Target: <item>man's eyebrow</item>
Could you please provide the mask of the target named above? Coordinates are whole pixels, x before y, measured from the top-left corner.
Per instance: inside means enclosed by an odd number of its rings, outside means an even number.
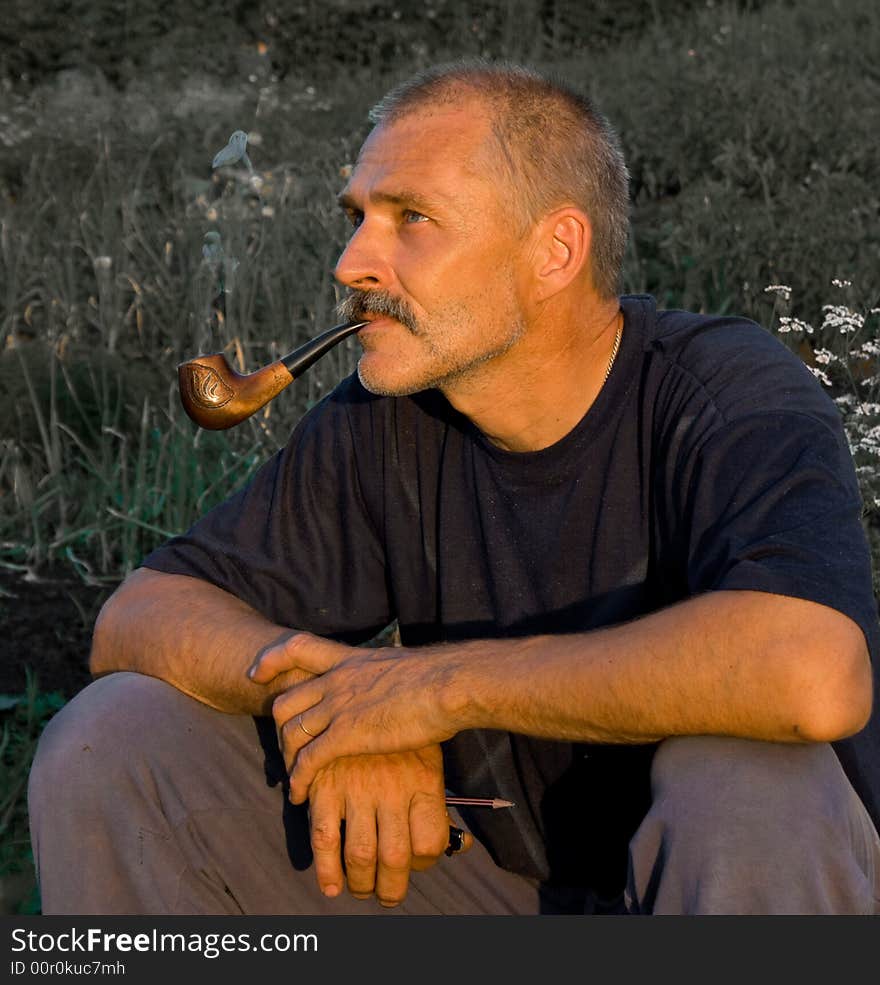
[[[394,192],[376,191],[370,194],[370,201],[381,204],[387,204],[411,208],[417,211],[423,210],[432,211],[438,208],[442,203],[442,198],[430,198],[415,190],[403,188]],[[340,207],[347,210],[362,211],[360,202],[351,192],[344,190],[337,196],[337,201]]]

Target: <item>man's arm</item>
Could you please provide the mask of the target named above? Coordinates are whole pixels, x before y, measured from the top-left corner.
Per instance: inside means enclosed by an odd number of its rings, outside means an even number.
[[[294,630],[269,621],[240,599],[201,579],[140,568],[130,574],[103,606],[95,625],[89,668],[94,676],[125,670],[160,678],[183,692],[216,709],[232,713],[269,715],[273,699],[289,686],[312,675],[293,668],[266,685],[254,684],[246,676],[247,668],[262,649],[291,635]]]
[[[675,735],[718,734],[782,742],[832,741],[861,730],[870,715],[872,694],[870,662],[862,630],[841,612],[805,600],[753,591],[719,591],[701,595],[625,624],[581,636],[542,637],[526,641],[509,660],[497,653],[463,673],[461,684],[469,693],[451,693],[450,703],[464,717],[482,721],[484,727],[508,729],[513,722],[531,734],[598,742],[644,742]],[[534,676],[541,684],[531,693],[524,687]]]
[[[302,800],[316,771],[329,759],[358,752],[392,752],[442,741],[467,728],[501,729],[550,739],[610,743],[650,742],[674,735],[717,734],[776,741],[833,741],[860,730],[870,716],[872,695],[870,662],[862,630],[844,614],[809,601],[754,591],[719,591],[701,595],[624,624],[582,634],[479,641],[409,650],[361,653],[301,633],[264,652],[254,676],[264,682],[293,663],[322,675],[288,691],[272,707],[277,724],[283,726],[292,765],[292,800]],[[288,726],[301,711],[315,740]]]
[[[245,672],[266,646],[289,637],[294,631],[271,622],[235,596],[199,579],[141,568],[132,573],[104,605],[96,624],[89,667],[95,676],[125,670],[160,678],[188,695],[223,712],[253,715],[270,715],[274,698],[293,684],[313,676],[295,666],[264,684],[251,683]],[[445,811],[442,759],[438,746],[388,757],[349,757],[328,765],[312,788],[310,818],[317,881],[323,892],[335,897],[346,883],[356,896],[375,894],[384,905],[396,905],[406,896],[410,869],[421,870],[434,864],[444,851],[448,836],[448,818]],[[339,827],[345,817],[346,838],[343,844]],[[463,848],[469,849],[473,842],[468,834]]]

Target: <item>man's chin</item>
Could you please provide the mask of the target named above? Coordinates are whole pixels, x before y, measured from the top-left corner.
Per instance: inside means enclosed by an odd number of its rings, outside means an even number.
[[[363,387],[369,392],[376,395],[397,397],[413,394],[430,387],[432,383],[412,379],[398,371],[385,371],[370,363],[374,362],[363,355],[357,365],[358,377]]]

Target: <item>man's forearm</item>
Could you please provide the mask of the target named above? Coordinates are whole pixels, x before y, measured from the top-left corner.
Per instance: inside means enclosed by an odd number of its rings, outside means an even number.
[[[775,741],[828,741],[859,730],[870,712],[872,678],[863,636],[857,626],[838,612],[803,600],[756,592],[717,592],[699,596],[632,622],[589,633],[465,644],[458,655],[448,652],[457,671],[446,676],[444,703],[457,728],[494,728],[557,739],[592,742],[647,742],[673,735],[723,734]]]
[[[285,733],[293,803],[303,802],[319,772],[337,757],[365,754],[387,754],[419,749],[471,729],[493,729],[560,741],[592,743],[646,743],[674,736],[721,735],[781,742],[828,742],[862,729],[871,711],[871,667],[863,633],[852,620],[831,608],[798,599],[752,591],[720,591],[704,594],[626,623],[584,633],[486,640],[362,652],[304,633],[266,651],[251,673],[266,682],[292,667],[308,669],[318,676],[286,691],[272,706],[276,723]],[[304,715],[309,729],[292,726]]]
[[[253,684],[246,676],[247,669],[262,649],[293,631],[271,622],[239,599],[199,579],[141,569],[132,573],[103,606],[96,623],[89,667],[95,676],[125,669],[160,678],[202,702],[223,711],[246,714],[270,714],[272,699],[288,686],[311,675],[291,670],[266,685]]]

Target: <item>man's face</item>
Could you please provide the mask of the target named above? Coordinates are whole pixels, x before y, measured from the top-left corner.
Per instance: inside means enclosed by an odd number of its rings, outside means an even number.
[[[393,123],[380,125],[368,136],[349,182],[340,199],[355,229],[336,267],[335,277],[355,294],[341,310],[349,318],[365,313],[373,323],[358,333],[364,351],[357,367],[364,387],[378,394],[401,395],[428,388],[475,384],[481,366],[510,349],[525,329],[517,296],[523,248],[515,233],[514,207],[508,186],[499,182],[488,157],[494,147],[485,110],[473,103],[457,109],[442,107],[410,114]]]

